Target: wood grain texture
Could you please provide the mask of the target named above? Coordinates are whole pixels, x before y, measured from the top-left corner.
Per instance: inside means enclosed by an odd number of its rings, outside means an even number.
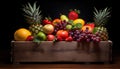
[[[92,43],[94,42],[86,43],[79,43],[74,41],[70,42],[67,42],[63,41],[54,43],[50,41],[44,41],[39,44],[29,41],[13,41],[12,44],[12,59],[14,63],[19,62],[108,62],[112,61],[112,57],[111,50],[112,52],[111,45],[111,41],[102,41],[98,44]]]

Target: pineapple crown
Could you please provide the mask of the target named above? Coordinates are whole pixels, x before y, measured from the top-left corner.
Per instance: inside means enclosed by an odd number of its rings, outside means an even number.
[[[108,22],[110,15],[111,17],[110,12],[110,8],[106,7],[106,8],[102,10],[102,9],[98,11],[95,7],[94,10],[95,8],[94,15],[94,21],[96,26],[106,26],[104,25]]]
[[[42,16],[40,15],[41,13],[41,11],[39,11],[40,7],[39,5],[37,8],[36,3],[38,2],[34,2],[33,7],[28,1],[28,4],[24,5],[23,6],[23,11],[25,12],[24,16],[26,17],[26,21],[30,24],[35,24],[35,23],[39,24],[41,22]]]

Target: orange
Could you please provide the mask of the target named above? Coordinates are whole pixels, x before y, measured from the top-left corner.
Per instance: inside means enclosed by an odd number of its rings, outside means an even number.
[[[21,29],[16,30],[14,34],[14,39],[17,41],[24,41],[28,38],[27,37],[31,35],[31,32],[28,30],[24,28],[19,28]]]
[[[58,23],[61,23],[61,19],[56,18],[56,19],[53,20],[52,24],[55,25]]]

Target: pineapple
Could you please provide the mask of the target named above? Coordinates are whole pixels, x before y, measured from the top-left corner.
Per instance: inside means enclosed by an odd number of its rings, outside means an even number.
[[[41,24],[42,14],[41,16],[41,11],[39,11],[40,7],[39,5],[37,8],[36,3],[35,1],[33,5],[33,7],[29,2],[28,4],[23,6],[23,10],[25,14],[24,15],[26,18],[27,23],[29,23],[30,24],[29,29],[32,33],[34,36],[40,31],[42,31],[42,27],[43,27]]]
[[[106,8],[102,10],[99,10],[99,11],[95,8],[94,16],[94,20],[96,27],[94,29],[94,33],[97,34],[98,34],[98,36],[102,39],[100,40],[104,41],[108,40],[109,36],[108,38],[108,32],[106,26],[105,28],[105,24],[108,22],[110,15],[110,9]]]

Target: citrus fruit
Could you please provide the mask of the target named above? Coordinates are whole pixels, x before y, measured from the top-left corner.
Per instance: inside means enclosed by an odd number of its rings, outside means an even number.
[[[16,30],[14,34],[14,39],[18,41],[24,41],[28,38],[27,37],[31,35],[31,32],[28,30],[24,28],[19,28],[21,29]]]
[[[54,19],[52,23],[54,26],[58,23],[61,23],[61,19],[57,18],[55,19]]]
[[[37,34],[37,38],[41,40],[41,41],[45,41],[47,38],[48,37],[44,34],[46,33],[40,32]]]

